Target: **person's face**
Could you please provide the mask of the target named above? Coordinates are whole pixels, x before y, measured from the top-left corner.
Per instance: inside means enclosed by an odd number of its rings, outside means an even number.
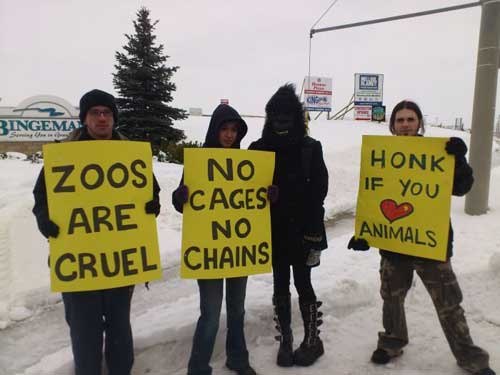
[[[93,138],[98,139],[111,139],[112,135],[113,126],[114,122],[113,113],[111,109],[105,106],[94,106],[88,110],[84,121],[89,133]]]
[[[420,127],[420,121],[417,115],[414,110],[408,109],[402,109],[397,112],[395,116],[394,127],[394,134],[400,136],[416,136]]]
[[[222,124],[219,130],[218,139],[221,146],[225,148],[231,148],[235,142],[237,138],[238,132],[238,122],[227,122]]]

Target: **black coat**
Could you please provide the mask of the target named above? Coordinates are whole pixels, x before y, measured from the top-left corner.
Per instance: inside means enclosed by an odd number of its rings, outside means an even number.
[[[474,181],[472,168],[468,163],[465,156],[456,156],[455,159],[454,176],[453,180],[452,195],[459,196],[463,196],[470,191]],[[380,249],[380,254],[384,257],[389,258],[393,260],[409,258],[419,258],[411,256],[388,251]],[[453,254],[453,238],[454,234],[450,218],[449,233],[447,247],[447,255],[446,259],[449,260]]]
[[[327,244],[324,223],[324,209],[323,205],[328,189],[328,172],[324,162],[321,143],[313,138],[306,136],[288,143],[275,142],[275,137],[266,135],[265,130],[262,138],[252,143],[249,148],[255,150],[274,151],[276,156],[273,184],[279,187],[279,197],[277,202],[271,205],[271,214],[273,257],[274,261],[284,260],[293,263],[305,261],[309,250],[305,248],[303,242],[304,236],[321,237],[320,249],[327,249]],[[303,156],[309,152],[310,157]]]
[[[36,218],[39,229],[41,223],[49,220],[46,185],[44,174],[44,168],[42,168],[37,179],[33,192],[34,196],[35,204],[32,211]],[[88,133],[85,127],[74,130],[65,141],[75,141],[94,140]],[[159,197],[160,187],[154,175],[153,176],[153,199],[159,201]],[[112,140],[125,140],[126,138],[116,131],[113,131]]]

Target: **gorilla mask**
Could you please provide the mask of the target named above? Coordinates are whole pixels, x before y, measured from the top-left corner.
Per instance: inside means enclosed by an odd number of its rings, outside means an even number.
[[[305,132],[305,124],[302,105],[295,93],[295,87],[291,84],[287,84],[282,86],[281,86],[268,102],[266,106],[266,126],[268,131],[277,136],[288,136],[293,134],[294,138],[303,136]]]
[[[294,122],[294,117],[292,114],[282,113],[277,113],[279,114],[270,115],[270,121],[271,127],[274,133],[278,135],[286,135],[293,128]]]

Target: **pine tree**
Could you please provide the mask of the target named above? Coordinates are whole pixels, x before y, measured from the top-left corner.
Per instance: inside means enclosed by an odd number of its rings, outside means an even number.
[[[162,141],[168,143],[176,143],[185,138],[184,132],[173,127],[173,120],[181,120],[187,117],[185,110],[172,107],[166,104],[173,100],[172,94],[176,90],[176,86],[171,80],[173,74],[179,67],[168,67],[164,64],[169,57],[163,53],[163,44],[155,45],[156,37],[153,32],[158,21],[152,23],[149,16],[151,12],[143,6],[137,13],[137,18],[133,23],[136,33],[132,35],[124,34],[129,41],[123,48],[125,52],[115,52],[117,63],[115,67],[116,71],[113,75],[113,82],[116,90],[119,94],[117,101],[120,114],[117,128],[131,139],[149,141],[153,144],[153,149],[157,151]]]

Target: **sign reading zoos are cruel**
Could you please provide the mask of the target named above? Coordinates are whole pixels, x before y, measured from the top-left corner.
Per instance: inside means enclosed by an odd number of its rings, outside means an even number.
[[[367,239],[369,246],[404,254],[438,260],[445,260],[446,256],[450,222],[449,218],[454,168],[454,158],[446,153],[445,148],[446,138],[436,138],[385,136],[363,136],[361,156],[361,167],[355,226],[355,236]]]
[[[209,148],[211,149],[185,149],[184,166],[184,183],[189,187],[189,198],[183,209],[182,253],[181,258],[181,277],[186,278],[206,279],[236,277],[270,272],[272,257],[270,211],[267,196],[267,187],[272,184],[274,165],[274,153],[266,152]]]
[[[50,144],[43,147],[44,167],[50,219],[60,227],[58,238],[50,238],[51,274],[51,287],[53,291],[84,291],[104,289],[131,285],[161,278],[161,272],[155,216],[145,212],[145,204],[153,198],[152,158],[149,144],[141,142],[100,140]]]

